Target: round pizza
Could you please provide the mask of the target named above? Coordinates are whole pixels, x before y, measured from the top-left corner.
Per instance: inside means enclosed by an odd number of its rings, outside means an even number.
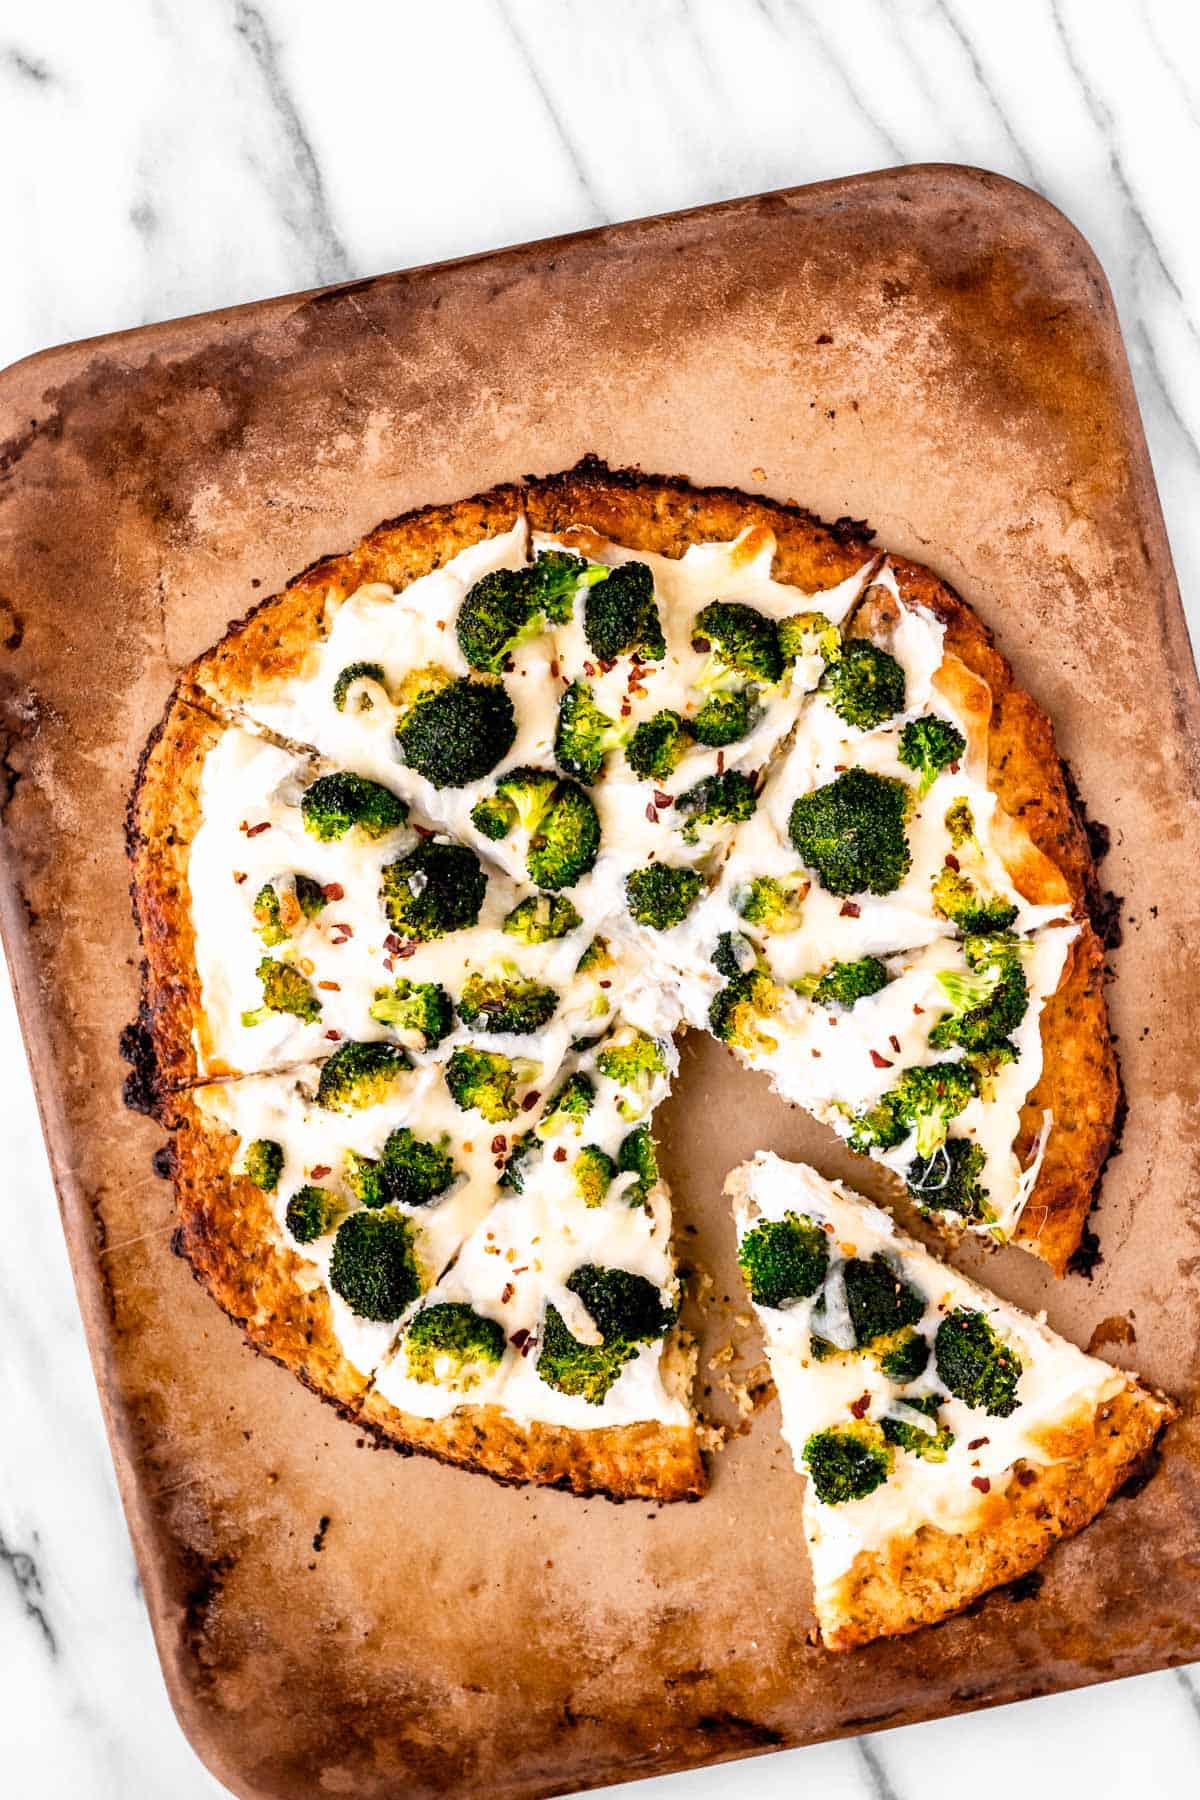
[[[1061,1275],[1076,1248],[1113,1135],[1119,1089],[1103,994],[1103,949],[1088,915],[1094,871],[1050,727],[969,606],[928,571],[882,551],[850,520],[828,527],[797,506],[608,468],[590,458],[572,471],[409,514],[295,578],[184,672],[143,758],[129,817],[134,900],[146,963],[140,1041],[157,1113],[172,1126],[182,1252],[252,1343],[393,1444],[511,1480],[625,1497],[696,1498],[706,1482],[691,1394],[695,1354],[679,1322],[671,1201],[658,1167],[652,1116],[676,1077],[679,1033],[703,1030],[891,1176],[896,1197],[946,1228],[1019,1243]],[[1133,1430],[1088,1518],[1166,1415],[1123,1376]],[[810,1373],[812,1291],[783,1297],[803,1340]],[[834,1332],[836,1358],[868,1353]],[[888,1439],[888,1472],[910,1452]],[[910,1436],[922,1407],[900,1402]],[[949,1456],[944,1480],[972,1483]]]

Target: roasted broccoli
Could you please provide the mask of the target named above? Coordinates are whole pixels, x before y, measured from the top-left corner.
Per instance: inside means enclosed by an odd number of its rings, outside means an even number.
[[[666,1074],[667,1066],[662,1047],[655,1039],[638,1031],[624,1042],[608,1044],[597,1053],[596,1061],[599,1072],[625,1089],[628,1097],[621,1102],[620,1110],[625,1118],[635,1120],[645,1112],[656,1079]]]
[[[351,1041],[340,1044],[322,1067],[317,1090],[317,1104],[326,1110],[348,1112],[379,1104],[390,1096],[400,1076],[412,1067],[411,1059],[403,1049],[387,1041]]]
[[[308,1024],[320,1016],[321,1006],[310,983],[298,969],[269,957],[262,957],[255,970],[262,987],[262,1004],[257,1008],[241,1013],[241,1022],[244,1027],[255,1027],[278,1015],[291,1015]]]
[[[919,774],[918,796],[924,795],[944,768],[958,763],[966,750],[966,739],[951,722],[931,714],[906,723],[901,734],[898,752],[899,762]]]
[[[377,989],[369,1013],[372,1018],[395,1029],[411,1048],[430,1050],[442,1041],[454,1027],[454,1013],[450,997],[439,984],[427,982],[414,983],[404,978],[398,978],[391,989]]]
[[[529,1157],[538,1150],[538,1142],[533,1132],[528,1131],[513,1137],[499,1180],[498,1186],[523,1193]]]
[[[695,870],[658,863],[654,863],[642,869],[630,872],[625,879],[626,904],[636,923],[658,930],[668,930],[678,925],[686,916],[699,897],[703,885],[702,878]]]
[[[321,841],[338,841],[354,828],[370,839],[378,839],[403,824],[408,814],[407,804],[381,784],[353,772],[339,771],[319,778],[306,789],[301,799],[301,815],[306,830]]]
[[[403,715],[396,731],[397,744],[407,765],[437,788],[460,788],[482,779],[508,754],[516,738],[517,726],[511,699],[501,681],[463,678],[442,683],[421,694]]]
[[[781,679],[784,667],[776,621],[744,603],[716,600],[704,607],[695,619],[692,638],[693,649],[709,652],[709,664],[694,685],[702,688],[723,683],[731,673],[772,686]]]
[[[568,1076],[548,1103],[536,1128],[538,1135],[545,1138],[569,1129],[578,1135],[582,1132],[583,1122],[590,1111],[595,1097],[594,1085],[588,1076],[579,1070]]]
[[[505,933],[527,944],[539,944],[566,936],[583,924],[581,916],[570,900],[560,896],[546,893],[531,895],[520,902],[504,919],[502,928]]]
[[[958,1044],[969,1053],[987,1053],[1011,1045],[1010,1034],[1019,1026],[1029,1007],[1029,992],[1016,943],[1004,938],[968,937],[963,948],[971,973],[939,972],[937,981],[955,1010],[937,1022],[929,1034],[930,1046],[941,1050]]]
[[[499,674],[518,642],[542,629],[544,621],[561,622],[569,617],[577,589],[606,578],[608,571],[602,565],[588,564],[570,552],[541,552],[531,566],[490,571],[472,586],[461,604],[456,623],[457,641],[466,661],[476,671]]]
[[[290,877],[283,877],[264,883],[255,896],[253,906],[255,929],[265,946],[274,947],[288,940],[303,921],[316,917],[327,903],[322,885],[300,873]]]
[[[801,923],[803,904],[811,885],[805,873],[798,871],[787,875],[755,877],[738,897],[738,910],[742,918],[763,932],[783,935],[795,931]]]
[[[835,780],[797,798],[788,819],[791,842],[804,863],[815,870],[823,888],[839,897],[865,892],[882,895],[895,891],[911,868],[911,857],[904,828],[909,792],[901,781],[856,767],[839,774]]]
[[[915,1130],[917,1155],[928,1158],[946,1139],[949,1122],[979,1093],[979,1077],[969,1062],[945,1061],[904,1071],[896,1085],[881,1097],[879,1103],[856,1116],[849,1137],[851,1148],[862,1153],[896,1147]]]
[[[905,709],[906,685],[904,671],[895,658],[866,639],[850,638],[843,643],[839,655],[827,666],[822,685],[828,692],[832,709],[846,724],[864,731],[872,730]]]
[[[356,661],[345,666],[336,678],[332,693],[334,708],[340,712],[344,711],[352,684],[360,680],[369,680],[386,689],[386,673],[380,664],[368,661]],[[362,691],[356,702],[356,710],[360,712],[372,710],[374,704],[369,691]]]
[[[888,1259],[877,1251],[869,1260],[855,1257],[844,1263],[843,1272],[846,1297],[857,1346],[865,1348],[917,1324],[927,1308],[924,1296],[901,1277]]]
[[[636,1354],[639,1344],[662,1338],[674,1322],[677,1309],[666,1304],[659,1289],[645,1278],[626,1270],[584,1265],[575,1270],[565,1285],[583,1304],[601,1335],[601,1344],[586,1344],[572,1336],[557,1308],[548,1303],[542,1326],[537,1372],[549,1386],[599,1405],[626,1363]]]
[[[607,939],[601,936],[595,936],[581,955],[576,966],[576,973],[595,972],[603,968],[612,967],[613,960]]]
[[[827,1505],[837,1505],[865,1498],[888,1480],[892,1468],[893,1452],[878,1425],[862,1420],[846,1426],[832,1426],[810,1436],[804,1444],[802,1458],[820,1501]]]
[[[345,1219],[338,1229],[329,1266],[329,1284],[357,1316],[377,1322],[395,1321],[421,1292],[421,1281],[415,1256],[412,1223],[402,1215],[387,1210],[355,1212]]]
[[[877,957],[867,956],[853,961],[835,962],[819,975],[805,977],[794,983],[795,989],[821,1006],[851,1008],[861,999],[879,992],[888,984],[889,978],[885,965]]]
[[[746,1053],[768,1054],[778,1048],[778,1040],[763,1027],[778,1011],[782,989],[766,974],[758,970],[735,977],[719,990],[710,1005],[708,1017],[710,1030],[721,1041]]]
[[[934,1347],[936,1373],[948,1392],[968,1405],[997,1417],[1009,1417],[1019,1406],[1016,1389],[1024,1367],[1018,1354],[1002,1340],[983,1313],[960,1307],[946,1316],[938,1327]]]
[[[972,879],[957,869],[946,866],[933,878],[932,891],[934,909],[956,926],[965,935],[997,935],[1008,930],[1017,917],[1017,907],[998,896],[984,894]]]
[[[780,621],[778,629],[780,648],[784,659],[789,662],[800,656],[819,655],[827,662],[835,660],[841,651],[841,632],[822,611],[809,611],[792,615]]]
[[[676,816],[682,823],[682,840],[689,845],[697,843],[706,831],[730,823],[740,823],[751,817],[756,807],[755,789],[750,779],[742,772],[730,770],[707,777],[681,795],[676,804]]]
[[[944,823],[954,849],[960,849],[965,845],[974,843],[975,835],[975,823],[972,810],[966,798],[959,797],[950,804],[944,816]]]
[[[391,1204],[413,1207],[425,1206],[449,1190],[456,1180],[458,1172],[444,1145],[418,1139],[408,1127],[392,1130],[376,1160],[352,1152],[347,1156],[348,1184],[364,1206],[376,1208]]]
[[[979,1180],[986,1160],[983,1148],[964,1137],[947,1137],[946,1141],[927,1157],[918,1157],[910,1163],[905,1177],[908,1190],[924,1211],[956,1213],[966,1220],[988,1222],[994,1217],[987,1192]]]
[[[647,564],[630,561],[613,569],[606,579],[589,589],[585,600],[584,619],[585,636],[594,655],[603,663],[609,663],[626,654],[637,655],[642,661],[655,661],[664,657],[666,647],[654,593],[653,577]]]
[[[897,1383],[905,1384],[915,1380],[923,1373],[928,1363],[930,1352],[928,1342],[922,1334],[910,1327],[897,1332],[894,1337],[873,1346],[872,1353],[876,1358],[882,1371]]]
[[[650,1190],[660,1178],[655,1145],[649,1124],[642,1124],[626,1135],[619,1148],[617,1160],[618,1173],[633,1173],[638,1178],[625,1189],[625,1199],[630,1206],[645,1206]]]
[[[243,1174],[263,1192],[272,1192],[277,1189],[284,1162],[283,1146],[274,1140],[260,1138],[251,1142],[246,1149],[243,1160]]]
[[[347,1209],[333,1192],[321,1186],[309,1183],[304,1185],[291,1196],[286,1207],[285,1220],[287,1228],[296,1242],[305,1246],[330,1232]]]
[[[601,773],[606,755],[624,741],[626,731],[596,705],[590,688],[584,681],[576,680],[567,689],[560,700],[554,743],[555,761],[561,769],[587,783],[594,783]]]
[[[625,749],[626,762],[636,775],[643,779],[663,780],[670,777],[694,741],[691,728],[676,711],[665,709],[637,725]]]
[[[616,1163],[604,1150],[594,1145],[585,1145],[580,1151],[573,1165],[572,1173],[575,1188],[579,1196],[588,1207],[594,1207],[602,1203],[617,1173]]]
[[[528,979],[484,974],[474,970],[467,978],[457,1005],[458,1014],[465,1024],[483,1031],[498,1034],[527,1034],[537,1032],[551,1017],[558,1006],[558,995],[554,990]]]
[[[478,857],[466,846],[434,840],[424,840],[405,856],[382,869],[380,896],[392,930],[405,939],[427,942],[476,924],[488,882]]]
[[[903,1403],[906,1408],[922,1415],[931,1422],[928,1429],[905,1417],[887,1416],[881,1421],[884,1437],[889,1443],[931,1462],[943,1462],[954,1441],[954,1433],[939,1424],[937,1396],[907,1398]]]
[[[738,1262],[752,1300],[763,1307],[780,1308],[789,1302],[811,1297],[822,1286],[829,1263],[828,1240],[825,1232],[809,1217],[789,1212],[780,1220],[763,1220],[744,1235],[738,1251]]]
[[[498,783],[494,798],[478,803],[472,814],[473,822],[490,838],[507,834],[497,828],[507,814],[507,831],[518,825],[528,834],[526,864],[531,879],[541,888],[554,891],[574,884],[593,867],[600,844],[599,820],[591,800],[577,782],[560,780],[554,772],[522,767],[507,772]]]
[[[409,1377],[421,1382],[440,1382],[462,1391],[476,1385],[501,1363],[506,1350],[506,1333],[498,1321],[480,1314],[464,1302],[439,1302],[422,1308],[409,1322],[403,1339],[406,1368]]]
[[[721,690],[711,694],[690,721],[690,729],[697,742],[709,748],[723,748],[745,737],[758,720],[758,690],[752,683],[742,688]]]
[[[447,1062],[444,1073],[447,1087],[456,1105],[463,1111],[476,1109],[486,1121],[493,1123],[505,1122],[515,1117],[519,1109],[517,1094],[519,1076],[517,1066],[503,1054],[468,1047],[455,1050]]]
[[[758,955],[751,941],[740,933],[727,931],[720,934],[710,960],[719,973],[730,979],[749,973],[757,967]]]

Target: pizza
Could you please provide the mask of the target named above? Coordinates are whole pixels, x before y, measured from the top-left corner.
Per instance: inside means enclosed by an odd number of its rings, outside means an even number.
[[[1175,1409],[1122,1371],[1075,1348],[1048,1328],[943,1264],[898,1230],[892,1216],[807,1167],[762,1153],[728,1177],[739,1232],[739,1261],[763,1329],[787,1441],[806,1476],[802,1519],[812,1567],[815,1611],[825,1645],[838,1651],[942,1619],[990,1590],[1030,1572],[1056,1542],[1086,1525],[1137,1467]]]
[[[676,1076],[678,1033],[702,1028],[890,1174],[898,1201],[946,1228],[1019,1243],[1061,1275],[1078,1241],[1112,1137],[1119,1090],[1103,995],[1103,950],[1087,912],[1094,871],[1049,724],[966,603],[928,572],[883,551],[851,520],[827,527],[799,507],[608,468],[590,458],[572,471],[407,515],[300,575],[183,672],[139,768],[128,820],[134,903],[145,958],[139,1044],[156,1113],[173,1128],[180,1249],[253,1344],[387,1441],[496,1476],[624,1497],[695,1498],[705,1486],[668,1195],[656,1158],[652,1117]]]

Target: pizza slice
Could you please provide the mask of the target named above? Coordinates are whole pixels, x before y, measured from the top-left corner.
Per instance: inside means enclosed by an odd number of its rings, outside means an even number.
[[[807,1479],[803,1507],[818,1623],[828,1648],[845,1649],[942,1619],[993,1588],[1033,1569],[1056,1542],[1084,1527],[1135,1469],[1176,1409],[1128,1374],[1075,1348],[1046,1327],[943,1264],[898,1230],[890,1216],[810,1169],[762,1152],[727,1180],[738,1227],[740,1265],[764,1331],[786,1439]]]

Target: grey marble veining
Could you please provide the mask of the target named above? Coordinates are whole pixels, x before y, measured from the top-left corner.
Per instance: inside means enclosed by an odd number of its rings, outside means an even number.
[[[1200,240],[1193,223],[1200,146],[1200,8],[1170,0],[696,0],[409,0],[345,0],[336,8],[262,0],[132,0],[104,9],[79,0],[10,0],[0,12],[0,142],[6,278],[0,291],[0,365],[48,344],[178,314],[700,202],[915,160],[969,161],[1017,177],[1054,200],[1091,239],[1111,279],[1124,326],[1185,599],[1200,595]],[[9,990],[0,979],[0,1157],[11,1221],[0,1271],[0,1789],[24,1800],[191,1800],[218,1792],[174,1727],[158,1673],[104,1439]],[[823,1800],[913,1800],[929,1791],[993,1800],[1058,1791],[1194,1800],[1200,1763],[1200,1677],[1194,1669],[643,1785],[646,1798],[820,1794]]]

